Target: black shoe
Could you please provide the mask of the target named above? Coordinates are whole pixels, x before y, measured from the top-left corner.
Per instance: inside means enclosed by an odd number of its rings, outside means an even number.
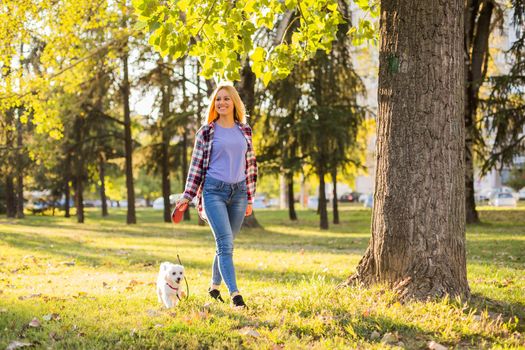
[[[231,299],[235,307],[238,307],[247,308],[247,306],[244,301],[241,295],[237,295]]]
[[[220,301],[224,303],[224,301],[220,294],[220,291],[216,289],[208,289],[208,292],[210,296],[216,300]]]

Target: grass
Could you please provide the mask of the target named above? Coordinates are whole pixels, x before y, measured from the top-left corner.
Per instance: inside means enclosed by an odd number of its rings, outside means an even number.
[[[173,226],[161,222],[161,213],[148,209],[138,210],[138,225],[125,226],[125,211],[112,211],[109,218],[100,219],[98,211],[89,210],[85,225],[77,225],[74,218],[30,216],[23,220],[0,219],[0,348],[5,348],[14,341],[29,343],[35,348],[70,349],[222,349],[237,348],[260,349],[373,349],[394,348],[423,349],[431,340],[451,348],[524,348],[525,296],[525,207],[509,210],[480,210],[482,224],[469,227],[467,236],[468,277],[473,297],[467,303],[456,300],[399,303],[394,295],[384,287],[335,289],[337,285],[353,272],[369,241],[370,210],[346,206],[341,209],[342,223],[325,231],[318,230],[318,217],[312,211],[299,211],[299,222],[290,223],[284,210],[257,210],[257,217],[265,229],[243,230],[236,241],[235,258],[239,285],[250,308],[242,311],[234,310],[227,304],[211,303],[206,293],[214,249],[213,239],[208,228],[197,225],[194,211],[192,222]],[[175,261],[178,253],[186,266],[191,296],[173,310],[165,310],[157,302],[155,283],[159,262]]]

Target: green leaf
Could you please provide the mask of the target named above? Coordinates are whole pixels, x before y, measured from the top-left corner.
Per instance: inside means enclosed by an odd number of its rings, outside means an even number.
[[[255,62],[259,62],[263,61],[266,57],[266,53],[265,49],[261,47],[257,47],[254,51],[252,55],[250,56],[253,61]]]
[[[268,86],[268,85],[272,78],[272,74],[273,75],[271,71],[266,71],[268,72],[264,73],[263,80],[264,85],[267,86]]]

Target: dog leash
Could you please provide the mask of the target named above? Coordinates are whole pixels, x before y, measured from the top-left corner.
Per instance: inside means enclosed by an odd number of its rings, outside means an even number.
[[[190,294],[189,290],[189,286],[185,275],[184,273],[184,279],[187,289],[187,293],[185,299],[188,299]],[[182,263],[180,258],[178,254],[177,253],[177,258],[180,265],[185,266]],[[176,294],[178,299],[179,299],[180,302],[180,299],[178,295],[179,294]]]

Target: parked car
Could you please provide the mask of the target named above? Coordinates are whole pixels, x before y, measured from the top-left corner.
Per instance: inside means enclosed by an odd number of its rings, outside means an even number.
[[[502,192],[501,193],[497,193],[493,196],[491,198],[489,201],[489,205],[500,207],[501,206],[505,206],[516,207],[517,203],[517,199],[515,197],[512,193]]]
[[[29,210],[34,214],[38,213],[42,213],[46,210],[50,208],[51,208],[51,204],[49,202],[39,199],[35,200],[29,200],[26,205],[25,203],[25,208]]]
[[[256,196],[254,199],[252,206],[253,209],[261,209],[268,208],[268,206],[266,202],[266,198],[263,196]]]
[[[319,209],[318,208],[319,198],[316,196],[311,196],[308,198],[307,207],[307,208],[315,210]],[[330,199],[326,199],[326,204],[330,203]]]
[[[372,194],[368,194],[365,199],[363,203],[365,208],[373,208],[373,196]]]
[[[339,197],[339,201],[342,202],[350,202],[354,201],[354,197],[353,197],[352,193],[348,192],[343,194]]]
[[[163,197],[158,197],[153,201],[152,205],[153,209],[157,209],[162,210],[164,209],[164,201]],[[177,193],[179,194],[171,194],[169,197],[171,207],[172,205],[173,207],[176,203],[183,195],[182,193]],[[195,207],[196,205],[197,197],[193,197],[195,198],[189,203],[190,207]]]
[[[367,193],[363,193],[359,195],[358,200],[359,203],[364,203],[371,194]]]
[[[525,200],[525,187],[521,188],[518,192],[518,196],[519,200]]]

